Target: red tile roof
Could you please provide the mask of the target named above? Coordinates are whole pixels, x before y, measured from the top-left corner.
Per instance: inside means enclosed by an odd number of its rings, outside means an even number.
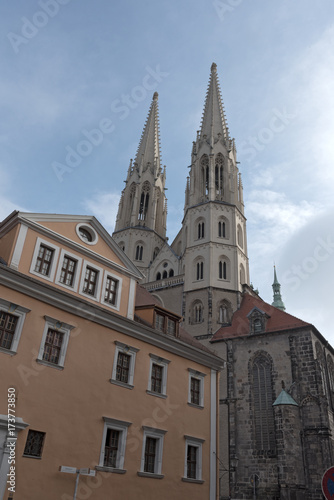
[[[257,308],[268,315],[266,326],[265,333],[293,329],[312,325],[301,320],[265,302],[261,298],[246,294],[243,297],[240,309],[235,312],[232,319],[232,324],[228,326],[222,327],[215,333],[211,340],[213,342],[228,338],[232,338],[249,335],[250,331],[250,324],[247,315],[251,312],[253,308]]]

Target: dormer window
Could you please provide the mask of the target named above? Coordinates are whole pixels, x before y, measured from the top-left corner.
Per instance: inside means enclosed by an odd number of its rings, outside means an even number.
[[[266,313],[255,307],[252,310],[247,316],[249,318],[250,326],[250,334],[257,334],[264,333],[266,329],[266,324],[269,317]]]

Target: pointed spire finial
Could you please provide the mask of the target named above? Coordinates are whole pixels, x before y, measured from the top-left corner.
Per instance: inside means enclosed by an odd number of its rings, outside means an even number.
[[[273,291],[273,299],[272,306],[273,306],[283,311],[285,311],[285,306],[282,300],[280,289],[281,285],[278,281],[276,271],[276,267],[274,264],[274,281],[272,285]]]
[[[211,66],[211,71],[212,73],[217,71],[217,64],[213,62]]]
[[[158,92],[154,92],[153,96],[153,100],[158,100],[158,94],[159,96]]]

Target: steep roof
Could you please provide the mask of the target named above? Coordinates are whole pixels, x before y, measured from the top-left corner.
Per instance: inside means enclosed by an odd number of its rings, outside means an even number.
[[[290,330],[313,325],[303,321],[267,303],[258,297],[247,294],[244,294],[240,309],[235,312],[232,319],[232,324],[228,326],[220,328],[214,335],[211,340],[211,342],[216,342],[223,339],[240,337],[250,335],[250,325],[248,316],[255,307],[267,315],[266,327],[263,333],[267,333],[285,330]]]
[[[136,155],[135,161],[139,166],[142,161],[144,166],[149,162],[153,165],[157,162],[156,166],[158,170],[161,165],[160,148],[159,116],[158,107],[158,93],[155,91],[141,138],[139,146]]]

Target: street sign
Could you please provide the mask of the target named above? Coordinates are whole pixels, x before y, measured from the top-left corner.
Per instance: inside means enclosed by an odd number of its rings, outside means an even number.
[[[322,480],[322,490],[324,495],[327,500],[333,500],[334,498],[334,466],[333,466],[327,470],[324,474]]]
[[[80,469],[79,471],[81,475],[93,476],[94,477],[96,475],[96,471],[94,470],[92,470],[88,468],[82,468],[84,469]]]
[[[60,466],[59,469],[60,472],[70,473],[71,474],[75,474],[77,473],[77,469],[74,467]]]

